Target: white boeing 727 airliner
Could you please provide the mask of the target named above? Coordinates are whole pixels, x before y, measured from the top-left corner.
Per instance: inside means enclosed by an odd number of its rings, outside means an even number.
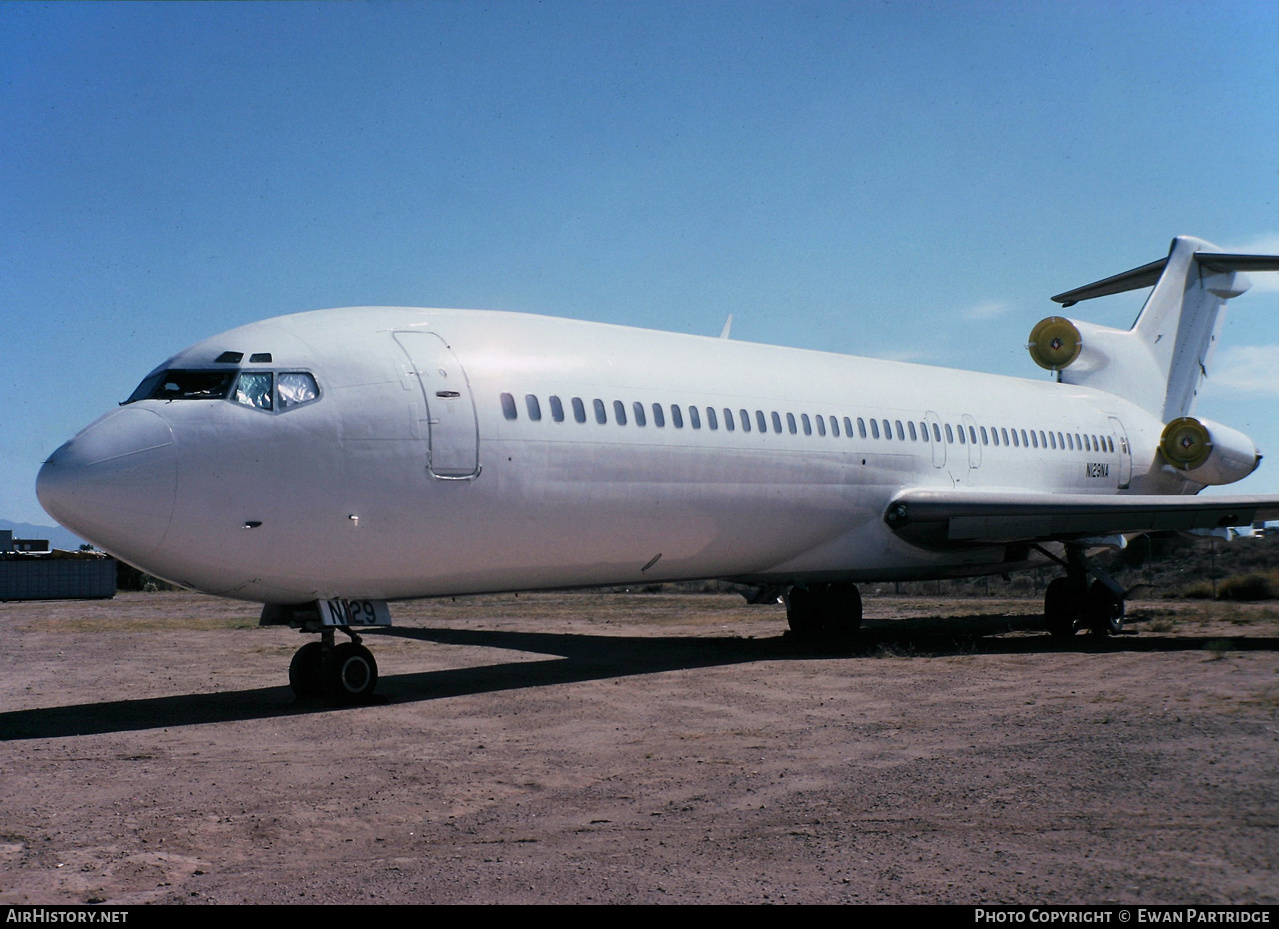
[[[297,694],[355,701],[372,693],[378,670],[352,628],[390,622],[386,601],[455,594],[714,578],[759,585],[761,598],[785,595],[791,629],[807,634],[853,631],[862,617],[856,582],[998,574],[1057,561],[1065,573],[1048,587],[1044,608],[1050,632],[1115,631],[1122,620],[1124,591],[1085,557],[1088,550],[1140,532],[1237,526],[1279,516],[1279,497],[1192,497],[1205,486],[1235,482],[1255,470],[1262,456],[1241,432],[1189,416],[1218,329],[1223,302],[1248,288],[1243,272],[1279,270],[1277,257],[1224,254],[1204,241],[1180,236],[1166,259],[1053,298],[1062,304],[1155,285],[1135,325],[1127,331],[1051,316],[1032,331],[1031,354],[1058,379],[1045,382],[600,324],[501,312],[373,307],[307,312],[233,329],[183,350],[150,373],[129,399],[54,452],[40,471],[37,494],[46,510],[68,528],[130,564],[186,587],[264,604],[263,623],[291,623],[322,636],[297,652],[289,676]],[[335,628],[352,639],[335,645]]]

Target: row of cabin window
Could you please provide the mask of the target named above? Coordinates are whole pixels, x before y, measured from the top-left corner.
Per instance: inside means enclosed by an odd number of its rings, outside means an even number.
[[[984,427],[932,423],[931,428],[932,441],[945,441],[950,444],[974,444],[1069,450],[1114,451],[1113,441],[1105,436],[1000,427]],[[855,437],[893,440],[895,432],[898,441],[930,441],[930,424],[920,420],[917,430],[915,421],[869,419],[869,432],[865,418],[857,417],[855,428],[851,417],[843,416],[843,436]],[[840,437],[840,420],[835,416],[816,415],[785,413],[785,429],[791,434],[812,435],[815,427],[818,435]],[[731,409],[723,408],[723,424],[727,431],[734,431],[739,423],[744,432],[752,431],[752,417],[749,411],[741,408],[735,417]],[[783,433],[783,416],[775,411],[767,415],[756,409],[753,420],[757,432],[768,433],[770,422],[774,433]],[[516,420],[519,414],[515,398],[509,393],[501,393],[501,404],[506,420]],[[528,394],[524,398],[528,418],[534,422],[542,419],[541,403],[536,395]],[[549,399],[551,418],[558,423],[566,420],[566,411],[561,399],[553,394]],[[582,398],[572,397],[570,402],[574,421],[587,423],[587,408]],[[637,426],[647,426],[648,414],[643,403],[636,401],[631,406],[631,416]],[[592,403],[594,418],[599,425],[608,423],[608,408],[604,400],[594,399]],[[628,423],[627,407],[623,401],[613,400],[613,421],[622,426]],[[674,428],[684,428],[686,415],[679,405],[671,404],[669,419]],[[665,427],[667,419],[664,407],[658,403],[651,403],[651,415],[654,426]],[[702,429],[702,416],[697,406],[687,406],[688,424],[694,429]],[[715,408],[705,407],[705,418],[708,429],[719,429],[720,418]]]

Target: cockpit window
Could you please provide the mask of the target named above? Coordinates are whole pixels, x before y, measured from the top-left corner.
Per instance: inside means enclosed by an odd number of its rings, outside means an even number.
[[[236,384],[234,395],[235,402],[258,409],[269,411],[273,409],[272,396],[272,374],[263,372],[246,372],[241,374]]]
[[[271,412],[282,412],[320,399],[320,390],[315,378],[310,372],[284,372],[227,370],[221,371],[177,370],[171,369],[150,374],[127,399],[126,404],[144,400],[227,400],[255,409]]]
[[[227,397],[235,377],[235,371],[168,370],[148,376],[131,395],[126,403],[147,399],[170,400],[219,400]]]
[[[279,401],[279,409],[283,411],[316,400],[319,395],[318,386],[314,378],[310,373],[302,372],[288,372],[277,375],[277,390]]]

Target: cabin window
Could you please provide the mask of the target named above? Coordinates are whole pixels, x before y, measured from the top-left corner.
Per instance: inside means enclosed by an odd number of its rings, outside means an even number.
[[[839,437],[840,435],[838,420],[835,416],[829,416],[830,426],[830,430],[833,437]]]
[[[1049,446],[1054,450],[1056,450],[1057,446],[1055,434],[1051,432],[1048,432]]]
[[[774,433],[782,433],[782,425],[780,415],[776,410],[771,413],[771,417]]]
[[[996,427],[991,427],[990,432],[991,439],[994,446],[999,446],[1000,442],[999,429]]]
[[[989,444],[987,431],[985,426],[980,427],[981,442],[983,446],[987,445]]]
[[[665,426],[665,418],[663,409],[661,405],[657,403],[652,403],[652,409],[653,421],[655,426],[660,428]]]
[[[843,417],[844,429],[844,434],[849,438],[854,438],[854,432],[853,427],[849,417]]]
[[[707,407],[706,410],[708,428],[713,431],[718,429],[717,415],[715,409],[711,407]]]
[[[739,409],[739,417],[742,429],[745,432],[751,432],[751,420],[750,415],[746,409]]]
[[[273,410],[272,397],[272,375],[266,372],[258,373],[245,372],[240,375],[236,383],[233,398],[236,403],[258,409],[268,411]]]
[[[885,439],[891,440],[893,437],[892,428],[889,420],[885,419],[882,421]]]
[[[965,430],[963,425],[957,425],[956,427],[958,442],[960,444],[966,444]]]
[[[870,424],[872,437],[876,440],[880,438],[879,426],[878,421],[871,419]]]
[[[1021,435],[1022,447],[1029,447],[1030,445],[1029,440],[1027,436],[1026,430],[1022,429],[1020,431]]]
[[[918,436],[916,428],[914,421],[908,421],[909,432],[911,441],[918,441]]]
[[[789,412],[786,414],[788,430],[792,435],[797,434],[798,430],[796,420],[794,414]]]
[[[1106,441],[1109,448],[1109,451],[1113,454],[1115,450],[1114,448],[1113,437],[1106,437]]]
[[[690,424],[694,430],[701,428],[700,416],[698,408],[695,406],[690,406],[688,411]]]
[[[818,434],[824,437],[827,431],[824,419],[821,415],[816,415],[815,418]]]
[[[501,393],[501,401],[504,417],[508,420],[513,420],[517,419],[517,406],[511,393]]]
[[[277,375],[276,380],[276,388],[279,410],[284,411],[317,400],[319,396],[319,390],[314,377],[308,372],[285,372]]]
[[[732,432],[735,428],[735,424],[732,411],[726,407],[723,411],[723,421],[726,430]]]
[[[526,396],[526,406],[529,418],[534,421],[540,421],[541,417],[540,405],[537,397],[531,393]]]
[[[593,406],[596,420],[598,424],[607,424],[607,416],[606,407],[602,399],[597,398],[593,400]]]
[[[1035,430],[1031,429],[1030,433],[1033,448],[1039,448],[1040,446]]]
[[[641,427],[646,425],[646,419],[644,407],[641,402],[637,401],[632,404],[634,419],[636,425]]]
[[[573,397],[571,402],[574,414],[575,421],[579,423],[586,423],[586,413],[583,401],[578,397]]]
[[[549,402],[551,410],[552,419],[556,422],[563,422],[565,418],[564,409],[560,398],[554,394],[549,397]]]
[[[804,434],[810,436],[812,435],[812,427],[810,418],[808,414],[801,414],[801,421]]]
[[[864,419],[860,417],[857,420],[858,432],[859,436],[863,439],[867,438],[867,431]]]
[[[756,422],[758,431],[765,434],[768,430],[766,418],[764,412],[756,410]]]
[[[903,424],[900,420],[895,420],[895,427],[898,440],[903,441],[905,440],[905,432]]]
[[[674,427],[678,429],[683,428],[684,424],[681,410],[678,405],[672,404],[671,407],[671,420]]]
[[[945,429],[946,439],[947,443],[952,444],[954,443],[954,437],[952,428],[950,424],[946,424]]]
[[[620,426],[625,426],[627,423],[627,417],[624,403],[619,400],[613,401],[614,417],[614,421]]]
[[[1013,447],[1020,447],[1019,437],[1016,429],[1014,428],[1012,432]]]

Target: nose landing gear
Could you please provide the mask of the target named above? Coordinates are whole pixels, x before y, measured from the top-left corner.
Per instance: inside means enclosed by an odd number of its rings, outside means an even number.
[[[376,662],[371,652],[362,644],[359,636],[348,629],[342,630],[352,637],[352,642],[334,644],[334,627],[325,627],[321,641],[306,644],[295,653],[289,669],[290,685],[298,699],[312,700],[321,698],[345,705],[367,702],[371,697],[376,685],[378,673]]]
[[[377,662],[353,629],[360,626],[391,626],[391,618],[386,602],[367,600],[325,600],[296,605],[264,604],[259,625],[287,625],[305,632],[320,633],[320,640],[303,645],[295,654],[290,664],[289,681],[294,694],[301,700],[322,700],[347,705],[368,702],[372,697],[378,678]],[[335,630],[340,630],[350,638],[350,642],[335,644]]]

